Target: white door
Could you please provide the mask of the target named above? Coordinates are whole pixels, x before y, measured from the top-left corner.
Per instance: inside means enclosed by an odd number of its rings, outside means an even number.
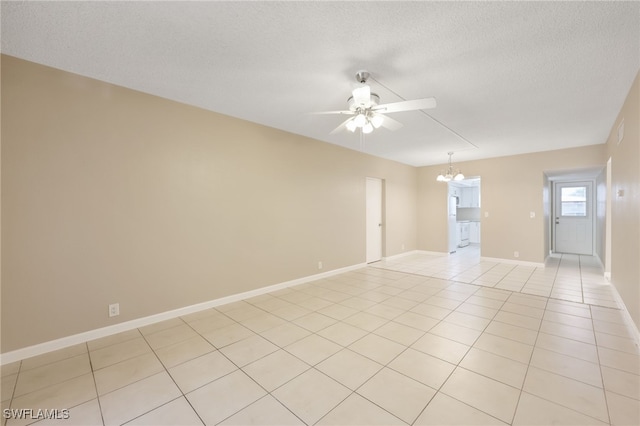
[[[555,243],[555,251],[559,253],[567,253],[589,255],[593,255],[593,241],[592,182],[556,182],[555,187],[555,198],[554,213],[555,223],[554,227]]]
[[[382,180],[377,178],[372,178],[366,177],[366,263],[371,263],[381,260],[382,256]]]

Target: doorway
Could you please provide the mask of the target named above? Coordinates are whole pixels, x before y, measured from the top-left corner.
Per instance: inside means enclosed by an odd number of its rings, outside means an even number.
[[[593,255],[593,182],[587,181],[561,182],[559,181],[554,183],[554,205],[553,210],[554,220],[553,224],[554,246],[554,251],[558,253],[564,253],[588,255]]]
[[[383,202],[382,204],[383,184],[382,179],[366,177],[366,263],[378,262],[382,259],[382,214]]]
[[[448,182],[447,202],[448,250],[449,254],[464,252],[480,254],[481,234],[481,177],[471,177],[458,181],[452,181]]]

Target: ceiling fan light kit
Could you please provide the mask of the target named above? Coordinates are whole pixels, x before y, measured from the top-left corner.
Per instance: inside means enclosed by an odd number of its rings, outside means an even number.
[[[372,114],[366,111],[360,111],[356,116],[348,120],[345,125],[348,130],[352,132],[359,128],[366,134],[371,133],[375,128],[379,128],[384,122],[384,117],[380,115],[376,114]]]
[[[454,152],[448,152],[449,160],[448,167],[445,172],[441,172],[436,179],[439,182],[448,182],[452,180],[457,181],[463,180],[465,178],[458,168],[458,170],[454,172],[451,158]]]

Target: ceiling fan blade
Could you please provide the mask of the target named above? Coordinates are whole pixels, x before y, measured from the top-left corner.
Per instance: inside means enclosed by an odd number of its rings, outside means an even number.
[[[376,112],[389,113],[416,110],[430,109],[436,107],[436,101],[434,97],[428,98],[405,101],[398,102],[379,105],[371,109]]]
[[[394,131],[400,129],[404,125],[398,121],[387,116],[383,116],[384,120],[382,121],[381,126],[386,128],[389,130]]]
[[[347,123],[353,119],[351,117],[349,118],[343,122],[337,127],[330,132],[331,135],[335,134],[347,129],[346,126]]]

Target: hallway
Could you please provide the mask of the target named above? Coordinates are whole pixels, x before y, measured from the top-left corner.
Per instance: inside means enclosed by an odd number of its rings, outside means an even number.
[[[597,259],[593,256],[555,254],[549,257],[544,267],[524,266],[515,264],[481,259],[479,246],[468,246],[449,256],[419,253],[383,261],[370,265],[378,268],[449,280],[464,283],[547,297],[556,299],[605,307],[620,309],[614,290],[604,277],[603,271]]]

